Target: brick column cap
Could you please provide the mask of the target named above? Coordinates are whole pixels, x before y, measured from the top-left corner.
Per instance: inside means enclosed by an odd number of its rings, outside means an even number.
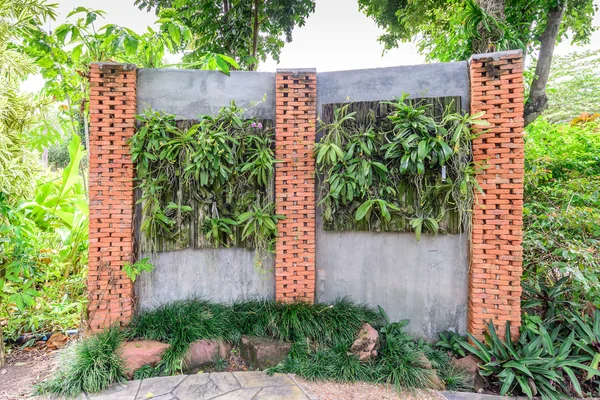
[[[275,70],[277,74],[289,74],[294,75],[306,73],[312,73],[312,74],[316,73],[316,68],[279,68]]]
[[[516,49],[514,50],[509,50],[498,52],[485,53],[477,54],[473,54],[469,59],[469,65],[473,61],[477,61],[485,59],[488,60],[499,60],[503,58],[507,58],[520,57],[523,55],[523,51],[520,49]]]
[[[117,66],[121,68],[123,70],[132,70],[137,68],[138,67],[134,64],[128,63],[108,62],[93,62],[89,64],[92,65],[97,66],[101,69],[102,69],[106,67]]]

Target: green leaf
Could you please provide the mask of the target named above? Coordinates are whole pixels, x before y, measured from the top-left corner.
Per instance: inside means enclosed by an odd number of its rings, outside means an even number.
[[[137,51],[139,42],[137,38],[131,35],[127,35],[124,40],[123,44],[126,51],[128,55],[131,55],[136,53]]]
[[[72,49],[71,56],[72,58],[75,63],[78,63],[82,53],[83,48],[83,44],[79,44]]]
[[[563,371],[567,374],[577,394],[581,397],[583,397],[583,395],[580,384],[576,376],[572,370],[569,367],[565,366],[564,368],[563,366]]]
[[[178,46],[181,42],[181,34],[180,30],[178,26],[172,23],[170,23],[167,28],[170,36],[173,41]]]
[[[355,219],[358,221],[362,220],[367,214],[370,211],[373,204],[373,200],[367,200],[358,208],[355,214]]]
[[[428,152],[428,145],[426,140],[421,140],[418,145],[418,156],[421,160],[425,158],[427,156]]]

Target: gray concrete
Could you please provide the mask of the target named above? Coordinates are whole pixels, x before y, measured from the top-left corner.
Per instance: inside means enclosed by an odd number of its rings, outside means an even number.
[[[368,69],[317,73],[317,113],[322,114],[322,105],[334,103],[387,100],[392,100],[407,92],[413,98],[425,98],[455,96],[461,96],[461,105],[465,110],[469,110],[469,87],[468,66],[467,62],[455,62]]]
[[[419,243],[413,233],[334,232],[318,229],[316,245],[317,275],[317,301],[330,302],[345,295],[357,302],[368,304],[374,307],[382,306],[391,320],[411,319],[406,329],[411,335],[436,341],[438,332],[448,330],[465,333],[467,328],[468,262],[468,239],[466,235],[441,235],[435,236],[423,235]]]
[[[98,395],[90,396],[82,395],[82,399],[88,398],[99,400],[133,400],[144,399],[179,400],[207,400],[211,399],[232,400],[311,400],[312,396],[305,391],[292,376],[280,374],[269,376],[262,372],[223,372],[191,375],[187,376],[181,375],[177,376],[153,378],[129,382],[123,385],[118,385]]]
[[[217,71],[166,69],[140,69],[138,73],[137,94],[137,112],[141,113],[150,106],[154,110],[177,115],[181,119],[195,119],[200,115],[209,115],[216,114],[224,106],[228,106],[233,99],[239,107],[248,108],[246,115],[250,118],[275,119],[275,73],[261,72],[232,71],[230,77]],[[262,102],[255,106],[251,104]],[[265,102],[261,101],[266,96]]]
[[[269,258],[263,262],[263,271],[259,272],[255,267],[255,252],[241,248],[221,248],[217,249],[189,249],[158,253],[151,256],[151,262],[157,267],[150,273],[142,273],[136,281],[136,295],[138,299],[137,303],[140,309],[150,309],[160,304],[175,300],[181,300],[193,296],[198,296],[211,301],[229,303],[236,300],[258,298],[274,299],[275,293],[274,275],[273,271],[274,263],[273,259]]]

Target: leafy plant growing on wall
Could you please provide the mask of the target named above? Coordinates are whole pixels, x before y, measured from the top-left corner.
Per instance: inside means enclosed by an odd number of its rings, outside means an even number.
[[[395,101],[378,103],[377,107],[384,106],[391,111],[383,118],[377,118],[373,109],[361,115],[351,111],[353,104],[349,103],[333,110],[331,121],[321,123],[322,139],[316,144],[315,153],[318,173],[324,178],[319,198],[327,228],[392,231],[413,230],[419,240],[422,231],[437,233],[442,225],[453,231],[460,231],[468,227],[473,204],[474,190],[478,188],[475,178],[477,168],[472,159],[471,142],[474,137],[470,129],[472,125],[486,125],[484,121],[478,120],[482,114],[472,116],[449,112],[451,103],[438,119],[432,116],[431,104],[411,103],[404,94]]]
[[[143,234],[142,249],[151,251],[185,247],[228,246],[245,246],[256,249],[258,265],[266,253],[272,250],[277,231],[277,221],[283,217],[276,214],[273,201],[274,145],[272,129],[263,126],[263,121],[244,118],[244,109],[238,107],[232,102],[230,106],[222,108],[216,116],[201,116],[197,123],[176,120],[175,116],[149,110],[138,118],[141,124],[131,141],[132,158],[136,165],[142,215],[141,229]]]

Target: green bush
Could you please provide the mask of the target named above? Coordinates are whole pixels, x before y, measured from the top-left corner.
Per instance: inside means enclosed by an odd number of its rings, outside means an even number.
[[[346,300],[340,300],[331,305],[321,304],[295,303],[287,304],[261,300],[240,302],[234,304],[230,307],[197,299],[191,299],[166,304],[152,311],[142,313],[135,318],[125,333],[126,337],[162,341],[171,344],[158,367],[165,375],[183,370],[182,360],[192,342],[202,339],[220,339],[232,342],[238,342],[242,335],[263,336],[290,342],[305,342],[318,347],[325,347],[341,345],[350,346],[356,333],[366,321],[377,326],[381,317],[374,311],[364,306],[356,305]]]
[[[600,230],[600,126],[595,121],[577,125],[561,125],[551,124],[541,118],[527,128],[525,146],[524,238],[524,282],[534,286],[539,283],[552,287],[555,282],[566,276],[570,277],[572,289],[568,299],[600,305]]]
[[[341,343],[331,347],[326,347],[316,350],[302,342],[296,342],[293,346],[292,350],[284,362],[269,370],[269,372],[294,373],[310,380],[331,380],[345,382],[365,381],[389,384],[400,390],[404,388],[426,388],[439,389],[441,382],[447,383],[450,390],[467,389],[465,372],[453,369],[450,365],[450,357],[443,351],[435,349],[422,341],[416,342],[402,330],[408,321],[388,322],[379,329],[380,337],[380,347],[378,357],[362,363],[358,358],[349,352],[350,345]],[[432,370],[427,364],[427,359],[431,364]]]
[[[38,387],[41,393],[71,396],[82,392],[93,393],[103,390],[113,383],[124,380],[123,363],[116,351],[123,339],[146,339],[167,342],[172,346],[163,354],[163,360],[155,367],[145,366],[134,372],[135,379],[179,373],[184,370],[183,358],[192,342],[201,339],[217,339],[236,342],[244,335],[262,336],[292,342],[292,348],[285,362],[273,368],[271,372],[294,372],[308,379],[331,379],[341,381],[366,381],[392,384],[398,388],[430,388],[439,386],[438,370],[442,381],[448,384],[448,388],[466,388],[463,375],[449,366],[450,359],[445,351],[436,349],[424,342],[416,342],[402,330],[408,321],[391,323],[385,314],[342,299],[331,305],[299,303],[286,304],[269,301],[246,301],[227,306],[196,299],[169,303],[149,312],[141,312],[123,332],[113,329],[74,345],[66,352],[59,370],[54,378]],[[357,333],[364,323],[369,323],[380,330],[381,345],[379,358],[363,363],[349,351]],[[424,354],[435,369],[429,369]],[[223,365],[223,360],[216,360],[217,366]]]
[[[125,381],[123,361],[117,351],[123,339],[121,332],[114,328],[88,338],[69,347],[62,356],[60,367],[49,381],[42,382],[38,387],[38,391],[43,394],[52,394],[69,397],[73,397],[83,393],[95,393],[105,390],[112,384]]]

